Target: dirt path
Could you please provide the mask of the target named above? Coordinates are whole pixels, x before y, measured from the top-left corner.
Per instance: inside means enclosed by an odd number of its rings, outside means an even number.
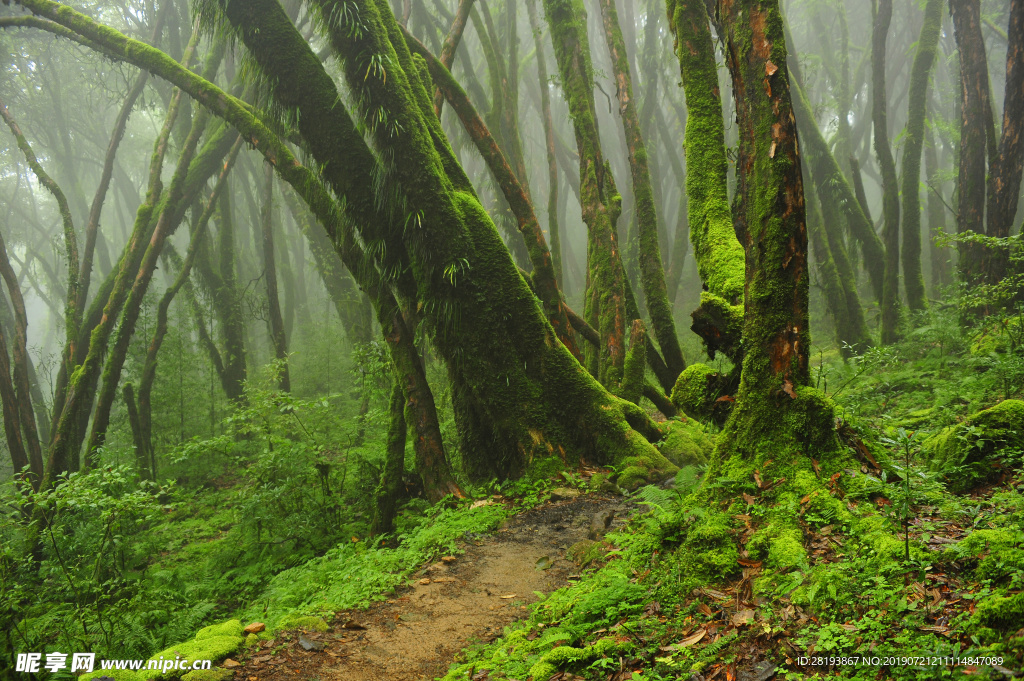
[[[246,681],[280,681],[298,679],[329,681],[417,681],[433,679],[445,673],[459,651],[471,643],[491,640],[500,635],[504,626],[527,615],[526,605],[537,600],[536,592],[548,593],[562,586],[579,568],[565,557],[568,548],[603,528],[611,513],[610,527],[616,527],[631,508],[624,499],[587,496],[547,503],[508,520],[494,535],[477,535],[467,538],[465,554],[420,569],[412,586],[399,590],[390,600],[362,611],[339,613],[332,628],[324,633],[300,632],[308,647],[323,649],[307,651],[300,645],[299,632],[284,633],[265,650],[255,652],[234,675]],[[354,622],[365,629],[344,628]]]

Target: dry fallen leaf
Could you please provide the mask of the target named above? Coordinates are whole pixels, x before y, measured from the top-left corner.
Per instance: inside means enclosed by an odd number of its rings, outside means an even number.
[[[684,639],[675,645],[676,648],[685,648],[696,644],[706,636],[707,630],[702,628],[690,636]]]
[[[421,579],[417,582],[421,585],[427,585],[431,583],[431,579],[426,577]]]
[[[453,556],[443,556],[441,559],[443,563],[449,564],[455,562],[457,557]]]
[[[229,669],[238,667],[242,666],[242,664],[230,658],[228,658],[223,661],[222,666]]]
[[[501,599],[511,599],[516,597],[516,594],[510,594],[506,595],[500,596]]]
[[[755,613],[753,609],[743,609],[733,614],[731,620],[734,626],[742,626],[748,623],[754,619]]]

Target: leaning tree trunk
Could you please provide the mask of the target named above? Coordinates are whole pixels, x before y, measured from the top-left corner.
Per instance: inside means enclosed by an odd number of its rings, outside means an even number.
[[[672,306],[668,298],[659,240],[659,219],[648,161],[647,151],[633,98],[632,81],[625,46],[614,0],[600,0],[605,35],[613,67],[620,113],[625,134],[632,179],[639,247],[638,255],[641,285],[654,333],[660,347],[663,358],[671,374],[678,376],[686,366],[675,329]]]
[[[611,395],[585,371],[559,342],[465,178],[443,136],[439,136],[428,93],[410,63],[391,11],[368,0],[358,3],[361,32],[335,27],[329,35],[345,59],[345,75],[367,118],[384,110],[394,125],[369,127],[376,144],[395,162],[383,176],[406,194],[415,222],[384,213],[371,189],[382,176],[374,156],[339,98],[334,81],[275,0],[225,0],[225,12],[253,56],[253,66],[268,77],[276,104],[298,113],[296,128],[320,166],[319,177],[297,162],[292,153],[244,104],[142,43],[131,40],[52,0],[20,0],[19,4],[56,22],[117,55],[181,86],[206,107],[231,122],[307,200],[341,252],[347,228],[355,225],[362,233],[380,227],[395,248],[407,248],[436,347],[454,381],[471,399],[476,422],[463,425],[476,437],[463,438],[463,444],[487,443],[485,450],[462,450],[489,463],[491,471],[521,468],[535,457],[559,456],[571,464],[583,459],[622,464],[621,484],[636,484],[674,469],[649,442],[661,436],[643,410]],[[335,216],[338,209],[318,177],[346,202],[346,221]],[[318,5],[343,17],[332,0],[318,0]],[[390,63],[386,79],[372,64]]]
[[[883,215],[882,237],[885,248],[885,262],[881,308],[881,341],[884,346],[898,341],[900,312],[899,287],[899,233],[900,215],[899,188],[896,168],[889,139],[887,117],[887,96],[885,72],[887,36],[891,22],[893,0],[879,0],[875,13],[872,34],[872,119],[875,151],[882,175]]]
[[[925,140],[925,130],[929,80],[939,38],[943,5],[942,0],[927,0],[924,21],[918,41],[910,78],[909,107],[902,167],[902,207],[903,223],[902,258],[904,285],[910,310],[919,311],[926,309],[927,303],[924,280],[921,267],[921,215],[920,192],[921,156]]]
[[[951,267],[951,249],[936,243],[937,236],[946,234],[946,207],[941,194],[942,182],[939,172],[939,164],[935,138],[930,125],[927,130],[927,141],[924,153],[925,159],[925,173],[930,186],[927,196],[928,234],[929,251],[931,266],[931,291],[933,296],[938,297],[942,287],[952,284]]]

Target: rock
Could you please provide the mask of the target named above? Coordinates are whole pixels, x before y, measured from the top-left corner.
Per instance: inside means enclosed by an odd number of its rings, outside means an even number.
[[[573,488],[556,488],[550,492],[550,501],[556,501],[572,499],[578,497],[582,493],[578,490]]]
[[[230,658],[228,658],[223,661],[222,665],[224,668],[231,669],[236,668],[242,666],[240,663]]]
[[[298,640],[299,643],[302,648],[307,651],[322,651],[325,647],[323,643],[317,641],[313,641],[300,634]]]
[[[922,452],[931,470],[945,474],[950,491],[957,492],[966,491],[999,473],[998,460],[1003,449],[1024,447],[1024,401],[1010,399],[973,414],[963,423],[948,427],[926,439],[922,444]]]
[[[244,633],[249,634],[256,634],[265,631],[266,627],[265,623],[259,622],[253,622],[245,627],[243,630]]]
[[[588,539],[592,541],[597,541],[602,538],[610,526],[615,514],[613,510],[595,513],[592,517],[588,533]]]
[[[706,463],[714,447],[714,441],[702,424],[693,419],[670,419],[660,425],[660,430],[665,434],[665,438],[657,444],[662,455],[674,464],[681,467]]]

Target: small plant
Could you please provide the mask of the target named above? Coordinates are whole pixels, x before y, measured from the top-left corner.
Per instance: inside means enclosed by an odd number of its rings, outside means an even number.
[[[890,431],[890,435],[880,438],[882,442],[896,449],[903,456],[902,466],[894,466],[903,479],[903,494],[899,504],[894,510],[904,531],[905,561],[910,562],[909,533],[910,510],[911,502],[911,488],[910,484],[912,451],[916,446],[917,431],[907,431],[901,427]]]

